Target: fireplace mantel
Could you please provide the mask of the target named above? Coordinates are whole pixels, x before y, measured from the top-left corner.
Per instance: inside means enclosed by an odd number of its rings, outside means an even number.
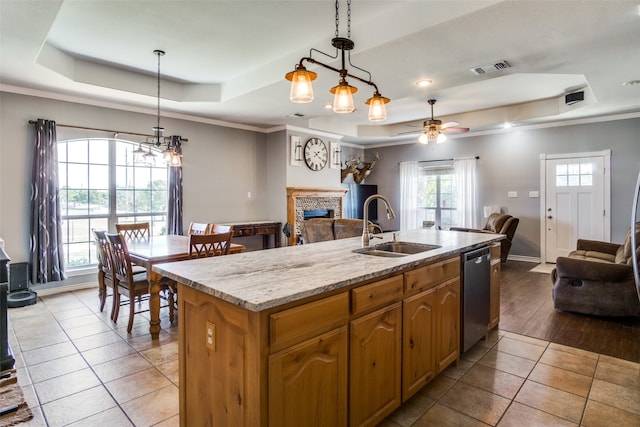
[[[290,225],[292,229],[288,241],[290,246],[297,244],[297,237],[301,230],[303,218],[303,212],[300,207],[301,201],[310,202],[307,199],[318,199],[310,201],[315,204],[314,208],[326,208],[333,209],[335,218],[342,218],[342,207],[343,197],[347,192],[347,188],[315,188],[293,187],[287,187],[287,221]]]

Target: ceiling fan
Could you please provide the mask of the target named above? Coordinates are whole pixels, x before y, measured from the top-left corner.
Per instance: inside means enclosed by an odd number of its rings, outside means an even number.
[[[469,128],[459,127],[457,122],[449,122],[442,124],[441,120],[435,119],[433,112],[433,106],[437,101],[434,99],[430,99],[426,102],[431,106],[431,119],[424,121],[422,133],[419,138],[419,142],[423,144],[427,144],[431,142],[441,143],[446,141],[447,137],[445,133],[465,133],[469,131]]]

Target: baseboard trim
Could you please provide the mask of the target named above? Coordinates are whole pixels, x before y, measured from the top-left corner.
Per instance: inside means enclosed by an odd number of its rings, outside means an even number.
[[[98,284],[94,281],[95,282],[89,282],[57,286],[49,288],[41,289],[37,289],[37,287],[31,287],[30,289],[37,292],[38,296],[47,296],[54,295],[60,293],[76,291],[85,289],[94,288],[98,288]]]
[[[541,261],[540,257],[534,257],[518,255],[509,255],[507,259],[510,260],[516,261],[520,261],[536,263],[541,263]]]

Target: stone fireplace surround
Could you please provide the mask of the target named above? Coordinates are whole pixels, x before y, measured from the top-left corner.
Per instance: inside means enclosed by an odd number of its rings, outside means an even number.
[[[333,210],[333,218],[342,218],[342,210],[343,198],[347,191],[347,188],[313,188],[287,187],[287,221],[291,226],[291,234],[288,240],[288,245],[293,245],[297,244],[297,236],[301,233],[301,229],[304,218],[304,210],[326,209]]]

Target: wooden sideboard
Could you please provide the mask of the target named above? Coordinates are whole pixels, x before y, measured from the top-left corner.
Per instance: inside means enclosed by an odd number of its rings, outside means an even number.
[[[262,236],[263,238],[263,249],[266,249],[270,247],[270,235],[274,235],[274,247],[280,247],[281,243],[281,235],[280,235],[282,226],[281,222],[269,221],[251,221],[247,222],[225,223],[220,225],[233,225],[233,237]]]

